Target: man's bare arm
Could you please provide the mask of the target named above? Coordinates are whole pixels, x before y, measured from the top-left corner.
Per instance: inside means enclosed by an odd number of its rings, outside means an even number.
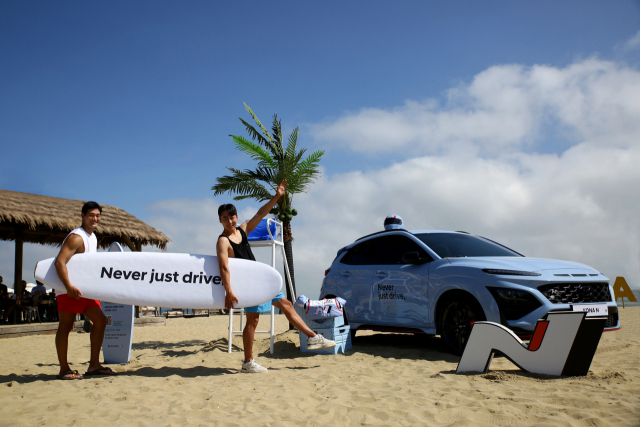
[[[220,237],[218,240],[216,247],[218,261],[219,263],[220,275],[224,289],[226,294],[225,299],[225,309],[229,309],[234,308],[234,303],[240,302],[232,291],[230,283],[230,273],[228,259],[229,243],[226,238]]]
[[[64,285],[69,296],[76,299],[83,295],[81,291],[70,283],[67,267],[66,265],[73,255],[84,245],[82,237],[74,234],[67,238],[58,255],[55,262],[55,266],[58,276]]]
[[[254,216],[253,218],[240,226],[240,227],[244,229],[247,235],[256,228],[262,219],[268,214],[279,199],[284,195],[287,185],[287,181],[285,178],[279,185],[277,189],[276,193],[273,198],[262,207],[260,209]]]

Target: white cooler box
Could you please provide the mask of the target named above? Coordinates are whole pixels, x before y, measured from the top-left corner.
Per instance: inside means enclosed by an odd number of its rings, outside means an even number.
[[[299,332],[301,352],[306,352],[318,354],[334,354],[343,353],[352,348],[350,326],[344,324],[344,316],[336,317],[319,320],[307,320],[305,314],[304,308],[295,305],[295,309],[308,326],[316,333],[321,334],[326,338],[337,342],[335,347],[315,350],[306,350],[308,337],[301,332]]]

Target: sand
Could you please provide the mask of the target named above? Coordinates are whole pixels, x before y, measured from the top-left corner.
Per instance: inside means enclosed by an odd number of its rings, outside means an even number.
[[[343,355],[323,356],[300,353],[297,332],[287,332],[286,318],[278,315],[275,354],[270,356],[267,335],[258,335],[256,346],[259,361],[270,370],[265,374],[240,374],[241,336],[235,337],[233,354],[226,353],[227,317],[168,319],[166,326],[136,327],[131,363],[111,366],[122,375],[73,381],[54,380],[58,370],[53,335],[30,336],[0,340],[0,426],[64,425],[103,426],[225,425],[337,426],[346,425],[512,426],[523,425],[565,426],[640,426],[640,306],[621,310],[622,330],[604,334],[587,377],[546,377],[522,372],[504,358],[495,359],[490,373],[482,375],[455,375],[458,358],[442,351],[440,339],[400,334],[365,332],[356,337],[353,350]],[[89,351],[89,334],[78,332],[70,336],[70,361],[81,373],[86,370]],[[268,316],[263,316],[262,328],[266,327]]]

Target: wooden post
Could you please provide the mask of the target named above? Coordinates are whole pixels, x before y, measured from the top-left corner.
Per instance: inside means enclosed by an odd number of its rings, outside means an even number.
[[[14,292],[18,292],[17,295],[20,296],[22,295],[22,283],[23,249],[23,237],[22,230],[16,226],[15,235],[15,256],[14,279]]]
[[[128,246],[131,251],[134,252],[136,251],[136,247],[129,237],[125,235],[122,235],[122,239],[124,243]]]
[[[17,304],[17,298],[22,296],[23,289],[22,288],[22,281],[23,253],[23,236],[22,231],[19,227],[15,227],[15,254],[14,277],[14,292]],[[13,311],[13,320],[15,325],[15,323],[18,310],[16,306]]]

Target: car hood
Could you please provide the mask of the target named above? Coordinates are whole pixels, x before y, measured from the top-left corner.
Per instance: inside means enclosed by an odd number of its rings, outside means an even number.
[[[574,269],[596,271],[586,265],[574,262],[548,259],[521,257],[469,257],[467,258],[447,258],[452,265],[459,266],[467,266],[481,269],[485,268],[528,271],[532,272],[534,271],[551,270]]]

